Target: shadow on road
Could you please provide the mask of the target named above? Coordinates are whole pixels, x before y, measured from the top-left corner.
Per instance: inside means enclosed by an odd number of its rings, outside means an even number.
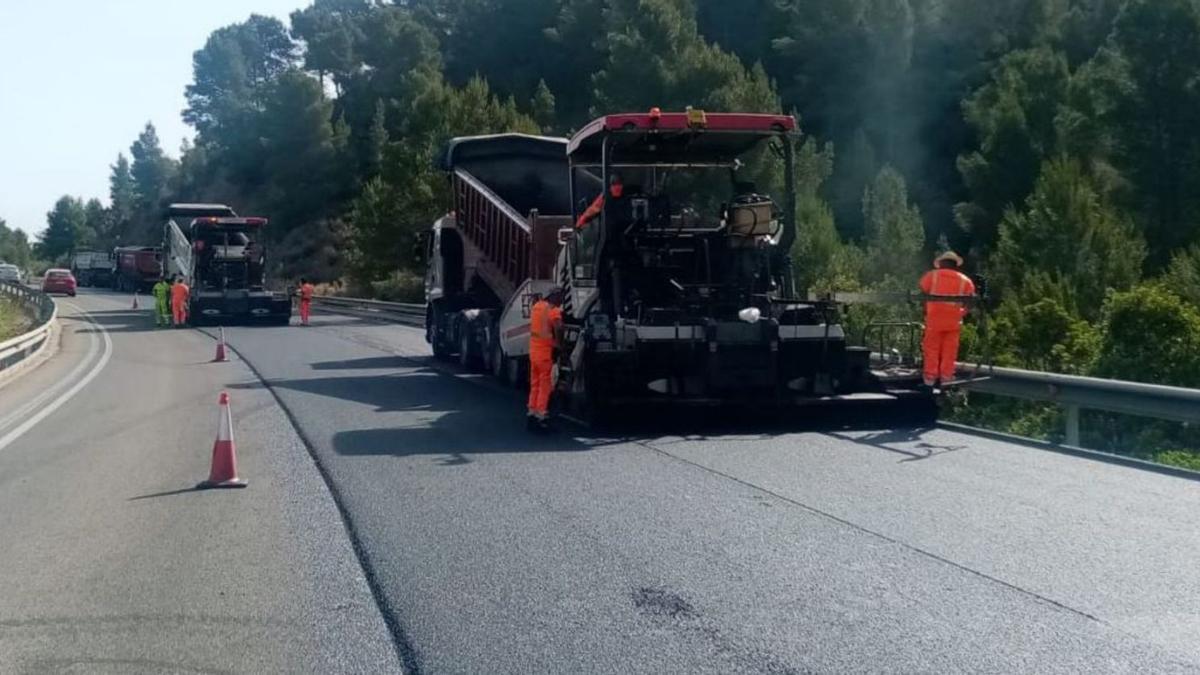
[[[926,460],[936,456],[965,449],[966,445],[942,445],[930,443],[924,439],[930,428],[921,428],[905,429],[901,428],[860,436],[856,436],[840,433],[830,433],[831,436],[859,445],[883,450],[904,456],[900,463]]]
[[[411,367],[411,362],[394,356],[345,362],[354,368],[410,367],[399,372],[354,376],[337,376],[267,381],[267,386],[276,391],[304,427],[310,402],[296,401],[295,394],[300,393],[340,400],[368,407],[377,415],[378,428],[334,431],[332,438],[333,450],[341,455],[444,456],[443,465],[450,466],[470,464],[472,455],[495,453],[566,452],[584,451],[594,447],[566,433],[533,434],[527,431],[523,403],[514,398],[496,396],[496,392],[454,376],[423,367]],[[252,384],[237,384],[234,389],[256,386]],[[363,362],[376,364],[364,367]]]
[[[355,370],[378,369],[397,369],[411,367],[413,359],[397,356],[385,356],[383,357],[374,357],[336,361],[330,361],[314,363],[311,366],[313,370],[325,371],[330,370]]]
[[[150,499],[193,493],[197,493],[203,491],[194,486],[191,487],[178,489],[131,497],[126,501],[136,501]]]

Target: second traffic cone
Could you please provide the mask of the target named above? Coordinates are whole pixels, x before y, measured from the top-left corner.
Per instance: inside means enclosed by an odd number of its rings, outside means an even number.
[[[222,326],[219,331],[219,335],[215,357],[213,362],[227,362],[228,360],[226,352],[225,339]]]
[[[139,308],[139,304],[138,295],[136,291],[135,291],[133,296],[132,309],[137,311]]]
[[[228,488],[243,488],[247,486],[247,482],[238,478],[236,463],[236,452],[233,437],[232,420],[229,405],[229,397],[226,392],[222,392],[219,399],[220,412],[218,433],[213,448],[211,467],[209,479],[197,485],[197,489]]]

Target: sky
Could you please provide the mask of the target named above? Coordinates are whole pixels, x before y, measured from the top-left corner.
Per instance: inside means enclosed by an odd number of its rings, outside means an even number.
[[[179,115],[185,105],[184,88],[191,80],[191,57],[214,29],[246,19],[252,12],[286,19],[292,11],[311,4],[311,0],[0,0],[0,219],[33,235],[45,228],[45,215],[63,194],[108,201],[108,170],[120,151],[126,153],[147,120],[154,123],[166,152],[177,157],[181,141],[192,134]]]

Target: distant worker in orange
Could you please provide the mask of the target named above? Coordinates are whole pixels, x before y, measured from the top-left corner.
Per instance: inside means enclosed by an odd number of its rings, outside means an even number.
[[[301,278],[299,287],[297,291],[299,302],[301,325],[308,326],[311,313],[311,306],[315,290],[313,285],[305,278]]]
[[[605,203],[605,194],[601,192],[592,203],[578,218],[576,224],[576,229],[584,229],[588,224],[602,213]],[[610,177],[610,181],[608,193],[614,199],[618,199],[622,197],[624,190],[623,182],[620,176],[614,173]]]
[[[171,306],[175,328],[185,325],[188,319],[188,303],[190,295],[190,289],[179,276],[175,276],[171,290]]]
[[[923,376],[925,385],[933,387],[954,381],[960,340],[962,321],[967,312],[966,303],[947,301],[931,301],[926,303],[925,330],[923,341],[924,369]],[[926,295],[936,296],[973,297],[977,291],[973,281],[960,271],[964,261],[957,253],[950,251],[937,257],[934,262],[935,268],[924,275],[920,281],[920,290]]]
[[[562,323],[562,290],[555,289],[532,306],[530,324],[530,390],[528,404],[527,426],[532,431],[545,429],[548,419],[548,410],[552,387],[552,374],[554,353]]]

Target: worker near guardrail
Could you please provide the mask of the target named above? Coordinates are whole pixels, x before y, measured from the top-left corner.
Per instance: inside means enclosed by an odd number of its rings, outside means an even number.
[[[530,324],[530,389],[528,403],[527,426],[532,431],[545,429],[548,422],[548,409],[553,385],[552,376],[554,353],[562,323],[562,289],[554,289],[532,306]]]
[[[171,286],[167,281],[165,277],[161,277],[152,288],[152,293],[155,300],[155,319],[156,327],[165,327],[170,325],[171,319],[170,302]]]
[[[606,195],[602,192],[578,218],[576,224],[576,229],[584,229],[588,224],[602,213],[604,208]],[[608,192],[614,200],[622,197],[624,190],[623,182],[620,175],[614,173],[610,177],[610,182]]]
[[[926,386],[933,387],[954,381],[961,334],[962,321],[967,312],[966,302],[940,301],[926,302],[925,317],[925,331],[923,341],[923,379]],[[963,265],[963,258],[951,250],[938,256],[934,262],[935,268],[924,275],[920,281],[920,290],[926,295],[937,296],[974,297],[976,290],[973,281],[959,270]]]
[[[302,277],[300,280],[300,285],[296,292],[299,299],[299,306],[301,325],[308,326],[311,313],[311,307],[315,289],[313,285],[307,279]]]
[[[179,327],[185,325],[187,321],[188,300],[190,296],[190,289],[179,276],[175,276],[171,289],[171,307],[173,316],[174,326]]]

